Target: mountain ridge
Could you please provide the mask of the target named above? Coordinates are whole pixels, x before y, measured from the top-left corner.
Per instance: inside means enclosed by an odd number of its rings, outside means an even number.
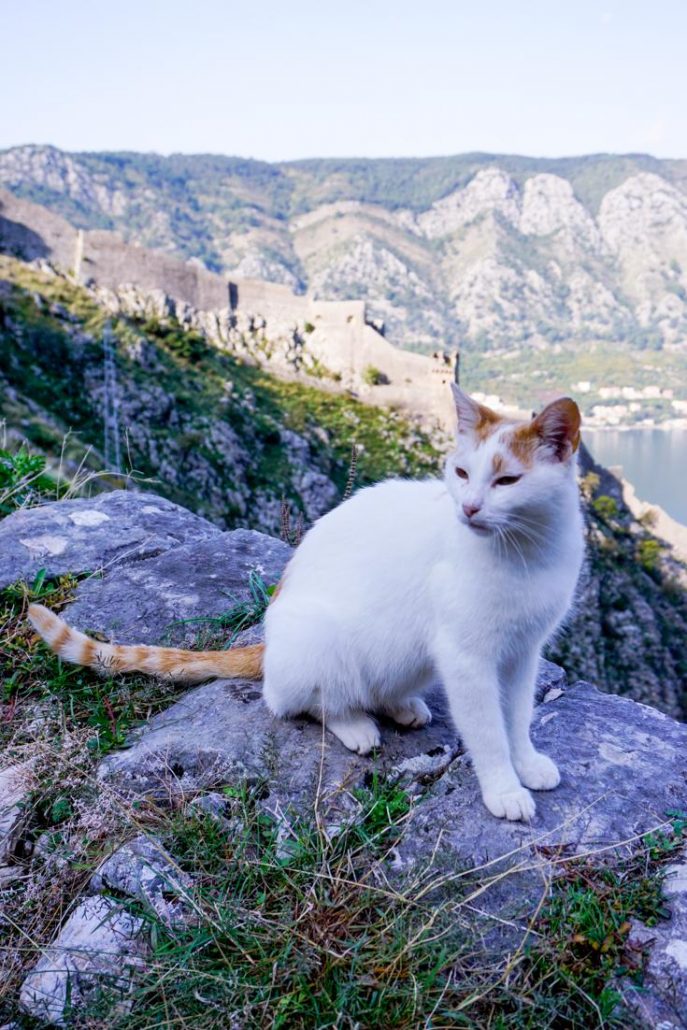
[[[570,391],[576,383],[604,408],[604,388],[666,387],[681,405],[687,403],[687,161],[659,159],[646,155],[590,155],[580,158],[548,159],[479,154],[419,159],[312,159],[278,164],[211,155],[68,154],[51,147],[28,146],[0,152],[0,186],[46,206],[81,227],[116,229],[130,242],[169,253],[231,276],[277,282],[317,300],[364,300],[371,320],[398,346],[423,352],[460,348],[475,371],[474,386],[500,392],[508,402],[522,403],[538,387],[544,352],[546,371],[561,366],[549,389]],[[618,406],[618,420],[625,422],[653,418],[650,406]],[[595,371],[586,371],[588,353],[595,354]],[[516,357],[520,368],[503,364]]]

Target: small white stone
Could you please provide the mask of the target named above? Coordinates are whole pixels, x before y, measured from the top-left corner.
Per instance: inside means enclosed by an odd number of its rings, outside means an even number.
[[[680,894],[687,893],[687,862],[679,864],[672,864],[667,868],[663,888],[666,896],[671,897]]]
[[[110,520],[110,516],[101,511],[91,509],[87,510],[73,512],[69,516],[70,520],[76,525],[83,526],[96,526],[102,523]]]
[[[33,557],[44,556],[46,555],[55,556],[61,555],[67,549],[68,543],[67,538],[45,534],[37,537],[20,539],[20,543],[27,548]]]
[[[687,970],[687,941],[677,938],[668,943],[665,950],[667,954],[675,960],[681,969]]]

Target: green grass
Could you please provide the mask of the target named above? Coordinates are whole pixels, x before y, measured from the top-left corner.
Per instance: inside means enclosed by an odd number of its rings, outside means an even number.
[[[638,920],[650,927],[671,916],[662,895],[662,866],[682,850],[687,833],[687,820],[684,813],[671,812],[666,829],[645,836],[634,854],[613,866],[597,864],[592,861],[571,862],[556,882],[554,892],[537,926],[542,942],[529,956],[533,968],[544,974],[554,969],[561,985],[573,993],[581,992],[596,1005],[601,1021],[612,1023],[620,1000],[616,981],[624,976],[641,986],[642,957],[628,947],[627,940],[632,920]]]
[[[73,598],[78,580],[69,574],[48,580],[41,572],[33,584],[16,583],[0,591],[0,683],[2,687],[3,718],[0,722],[0,743],[9,745],[25,718],[40,705],[49,713],[50,720],[62,726],[65,731],[87,730],[90,734],[86,742],[89,749],[100,755],[123,744],[128,730],[136,721],[143,719],[158,705],[169,701],[175,691],[170,686],[142,677],[116,678],[99,675],[97,672],[61,662],[44,644],[37,644],[34,632],[26,618],[28,604],[39,602],[58,612]]]
[[[141,907],[135,910],[151,923],[154,954],[136,990],[133,1011],[118,1019],[109,1000],[94,1009],[87,1025],[141,1028],[161,1025],[218,1028],[233,1024],[308,1030],[341,1027],[495,1027],[533,1030],[633,1026],[616,987],[623,976],[640,985],[642,955],[626,947],[630,919],[640,919],[650,926],[667,915],[661,893],[662,867],[685,842],[685,818],[676,813],[664,832],[645,837],[631,856],[609,865],[590,859],[566,863],[532,929],[531,943],[507,967],[476,949],[467,918],[460,916],[462,897],[478,884],[480,874],[454,881],[450,904],[427,893],[432,871],[422,871],[404,883],[385,876],[385,862],[402,831],[412,803],[402,790],[380,780],[358,794],[359,816],[331,840],[304,816],[291,822],[286,848],[277,822],[260,807],[260,788],[227,791],[226,824],[189,806],[175,813],[162,828],[165,846],[195,879],[194,916],[185,927],[169,930]]]
[[[31,453],[25,445],[13,450],[0,448],[0,519],[21,507],[28,507],[48,498],[55,499],[55,483],[45,472],[46,462],[42,455]]]

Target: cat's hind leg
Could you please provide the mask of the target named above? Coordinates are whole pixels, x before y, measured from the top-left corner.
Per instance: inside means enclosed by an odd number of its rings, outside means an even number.
[[[350,750],[362,755],[368,754],[381,744],[380,732],[376,722],[372,717],[363,712],[358,711],[335,716],[320,716],[325,726],[329,730]]]
[[[366,754],[380,746],[381,740],[378,724],[366,712],[369,696],[348,641],[342,640],[336,620],[323,611],[321,604],[285,605],[286,598],[280,597],[267,611],[263,696],[270,711],[279,718],[307,714],[321,722],[350,750],[359,754]]]
[[[401,726],[412,728],[421,728],[430,723],[432,719],[432,714],[428,706],[420,696],[411,695],[388,703],[378,709],[379,713],[385,715]]]

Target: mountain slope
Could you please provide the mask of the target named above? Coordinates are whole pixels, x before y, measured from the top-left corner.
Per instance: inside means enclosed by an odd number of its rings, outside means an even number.
[[[624,342],[636,348],[683,347],[687,334],[687,171],[686,161],[660,161],[645,155],[601,155],[555,160],[479,154],[429,159],[310,161],[276,164],[210,155],[67,154],[51,147],[26,146],[0,153],[0,185],[50,207],[82,227],[119,229],[130,240],[204,262],[209,268],[286,283],[323,299],[364,298],[373,317],[384,321],[391,341],[422,351],[459,343],[469,350],[508,349],[522,344],[538,348]]]
[[[391,474],[424,475],[439,469],[440,452],[426,433],[396,413],[366,406],[349,397],[281,380],[211,347],[200,333],[183,329],[173,318],[112,315],[94,292],[76,286],[65,277],[36,269],[17,260],[0,257],[0,414],[13,438],[25,438],[58,462],[67,433],[66,470],[73,471],[89,446],[93,466],[111,468],[118,449],[124,466],[151,480],[149,485],[225,527],[244,524],[278,533],[284,500],[309,523],[336,503],[345,489],[353,446],[357,448],[356,483],[370,483]],[[105,447],[106,421],[120,444]]]

